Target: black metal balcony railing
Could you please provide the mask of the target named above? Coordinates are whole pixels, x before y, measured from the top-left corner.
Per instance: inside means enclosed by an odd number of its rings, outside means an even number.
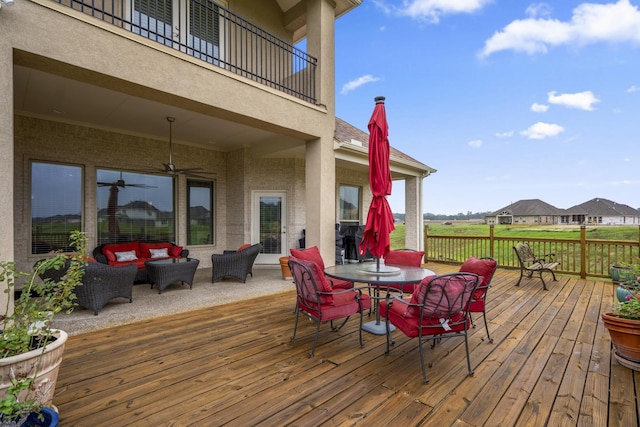
[[[303,51],[210,0],[53,0],[71,8],[202,60],[264,85],[289,94],[310,103],[316,103],[315,78],[317,60]]]
[[[490,256],[496,259],[501,268],[519,268],[519,263],[512,248],[518,243],[523,242],[528,243],[536,254],[555,254],[555,260],[560,262],[560,266],[554,271],[564,274],[578,275],[582,278],[591,277],[608,277],[610,267],[615,264],[628,264],[640,262],[640,227],[638,240],[634,241],[586,239],[586,226],[581,226],[579,239],[528,238],[516,237],[494,237],[494,226],[490,225],[489,236],[445,236],[429,235],[428,226],[425,230],[425,257],[426,261],[447,262],[455,264],[461,264],[471,256]]]

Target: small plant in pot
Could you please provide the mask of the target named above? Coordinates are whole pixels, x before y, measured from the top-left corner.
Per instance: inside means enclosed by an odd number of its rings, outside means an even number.
[[[621,284],[616,293],[619,301],[614,305],[612,312],[602,314],[603,321],[609,332],[616,351],[615,356],[620,363],[635,370],[640,370],[640,263],[629,266],[634,273],[634,277]]]
[[[0,318],[0,426],[22,426],[28,418],[42,421],[44,412],[57,419],[57,414],[50,411],[59,367],[67,336],[63,331],[52,329],[50,325],[54,315],[62,311],[71,312],[75,298],[74,290],[81,282],[87,260],[86,256],[87,238],[82,232],[75,231],[70,234],[71,245],[76,249],[72,254],[57,253],[36,263],[30,272],[17,272],[13,262],[0,261],[0,280],[5,288],[7,303]],[[14,292],[16,283],[21,283],[22,288],[12,307],[10,295]],[[42,280],[38,277],[55,277]],[[47,274],[51,272],[59,272],[59,274]]]

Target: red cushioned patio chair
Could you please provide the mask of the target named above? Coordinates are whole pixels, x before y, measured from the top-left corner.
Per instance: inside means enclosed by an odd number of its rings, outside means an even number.
[[[387,338],[386,354],[389,354],[390,347],[394,342],[391,337],[390,325],[392,324],[409,338],[417,338],[423,379],[424,383],[428,383],[423,352],[423,342],[432,341],[432,349],[437,340],[456,337],[464,337],[468,371],[471,377],[474,373],[471,367],[467,332],[471,324],[469,312],[469,302],[480,278],[474,273],[450,273],[427,277],[418,285],[410,298],[402,298],[392,294],[390,299],[381,301],[379,306],[381,314],[386,318]]]
[[[370,299],[368,295],[363,295],[360,289],[334,289],[325,277],[324,273],[315,262],[296,258],[291,256],[288,262],[297,291],[297,301],[295,309],[295,324],[291,342],[295,340],[298,324],[299,314],[303,314],[316,323],[316,330],[313,347],[308,357],[313,357],[317,346],[321,323],[329,321],[334,332],[339,330],[346,323],[350,316],[359,314],[359,334],[360,346],[363,347],[362,332],[362,311],[370,308]],[[343,319],[339,326],[334,326],[334,320]]]
[[[461,272],[465,272],[477,274],[481,279],[472,296],[469,309],[470,313],[483,313],[484,321],[489,343],[494,343],[489,332],[486,314],[486,301],[488,290],[491,286],[491,281],[498,265],[497,261],[490,257],[483,257],[481,258],[471,257],[463,263],[459,270]],[[473,327],[476,326],[470,314]]]

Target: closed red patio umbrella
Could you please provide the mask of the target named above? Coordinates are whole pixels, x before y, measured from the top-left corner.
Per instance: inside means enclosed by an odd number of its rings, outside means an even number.
[[[388,127],[384,102],[386,97],[375,97],[376,104],[368,125],[369,133],[369,182],[373,197],[368,213],[363,236],[360,246],[360,253],[364,254],[368,249],[377,260],[377,266],[379,271],[379,258],[383,257],[390,251],[390,233],[395,229],[392,211],[385,196],[391,195],[392,181],[390,166],[390,151],[388,139]]]

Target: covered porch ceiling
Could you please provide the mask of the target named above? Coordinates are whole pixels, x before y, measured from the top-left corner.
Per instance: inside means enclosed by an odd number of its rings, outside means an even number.
[[[14,114],[112,131],[133,135],[169,141],[169,124],[166,117],[175,117],[172,132],[174,143],[190,145],[227,152],[243,148],[251,150],[258,157],[304,157],[304,140],[273,131],[198,112],[172,103],[168,94],[166,103],[133,95],[129,93],[67,77],[58,73],[52,73],[16,63],[14,67]]]

